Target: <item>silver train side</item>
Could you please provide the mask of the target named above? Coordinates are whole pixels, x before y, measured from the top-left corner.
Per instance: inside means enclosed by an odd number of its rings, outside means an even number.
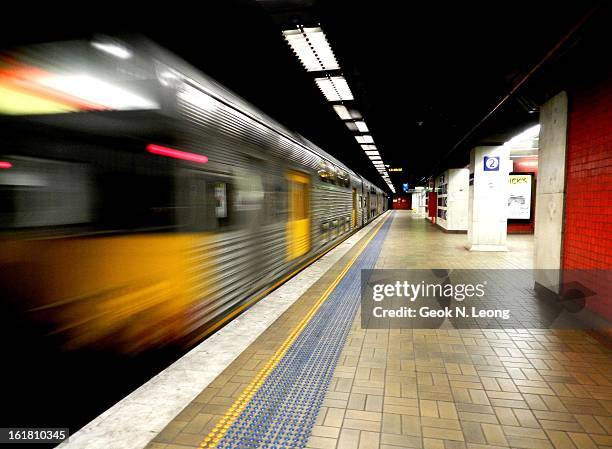
[[[96,50],[86,41],[47,44],[21,49],[6,59],[14,70],[5,73],[4,88],[11,87],[10,75],[20,77],[19,88],[35,86],[27,95],[40,95],[39,82],[57,74],[81,82],[84,68],[107,85],[117,86],[139,99],[140,105],[102,106],[74,95],[67,85],[58,100],[57,91],[41,93],[69,111],[27,111],[32,102],[0,121],[4,134],[0,158],[12,167],[0,172],[0,187],[7,202],[0,221],[0,279],[7,288],[3,297],[69,349],[97,345],[131,353],[170,344],[192,345],[262,297],[297,270],[384,212],[388,202],[386,193],[300,135],[291,132],[209,78],[149,41],[137,39],[120,42],[129,49],[132,57],[123,60]],[[208,162],[184,160],[185,155],[207,155]],[[31,72],[45,76],[29,80]]]

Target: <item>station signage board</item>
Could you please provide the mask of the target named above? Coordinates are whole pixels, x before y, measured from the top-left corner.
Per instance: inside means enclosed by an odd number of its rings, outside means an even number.
[[[484,160],[483,169],[485,171],[499,171],[500,165],[500,157],[498,156],[484,156]]]

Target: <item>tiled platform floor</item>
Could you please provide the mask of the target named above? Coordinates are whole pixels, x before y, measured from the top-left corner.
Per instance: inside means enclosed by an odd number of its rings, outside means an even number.
[[[442,449],[460,448],[481,449],[499,447],[528,448],[612,448],[612,353],[587,333],[579,331],[526,330],[520,331],[476,330],[362,330],[357,315],[308,446],[312,448],[335,448],[388,449],[411,448]],[[348,260],[351,252],[317,283],[168,426],[148,447],[176,449],[197,446],[307,309]],[[509,236],[509,253],[471,253],[463,249],[466,235],[445,234],[422,219],[415,219],[409,212],[397,211],[377,266],[383,268],[531,268],[532,236]]]

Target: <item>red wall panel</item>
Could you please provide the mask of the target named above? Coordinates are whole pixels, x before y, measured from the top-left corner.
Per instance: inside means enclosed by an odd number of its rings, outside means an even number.
[[[429,192],[428,195],[428,216],[433,219],[434,224],[435,223],[437,218],[437,192]]]
[[[399,194],[400,195],[395,195],[393,201],[392,205],[393,209],[408,210],[412,208],[412,195],[408,194],[409,195],[405,195]]]
[[[598,84],[576,91],[570,97],[568,120],[565,217],[563,249],[563,269],[612,269],[612,77]],[[605,275],[592,272],[589,276],[589,288],[599,293],[595,299],[587,301],[587,307],[612,321],[612,301],[611,288]]]

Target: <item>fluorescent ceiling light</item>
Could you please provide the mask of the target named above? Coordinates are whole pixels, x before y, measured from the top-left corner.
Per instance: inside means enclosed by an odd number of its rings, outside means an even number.
[[[330,76],[332,77],[315,78],[315,82],[328,101],[339,101],[352,100],[354,99],[351,91],[344,77],[340,76]]]
[[[353,122],[345,122],[346,125],[349,130],[355,132],[359,131],[355,123]]]
[[[306,70],[310,72],[328,70],[338,70],[339,66],[332,49],[324,33],[320,27],[304,28],[283,31],[283,34],[288,43]]]
[[[363,121],[356,121],[354,123],[358,130],[358,131],[363,132],[367,132],[369,131],[367,126],[365,122]]]
[[[68,95],[109,109],[122,110],[157,109],[158,105],[152,101],[109,83],[105,82],[93,77],[85,75],[65,75],[63,76],[50,76],[37,79],[37,83],[57,91]]]
[[[370,156],[369,155],[370,160],[375,161],[381,160],[382,161],[381,157],[378,155],[374,156],[374,155]]]
[[[379,152],[375,150],[367,150],[366,149],[365,154],[369,156],[374,155],[379,155]]]
[[[333,107],[335,111],[342,120],[349,120],[351,119],[351,115],[348,110],[344,105],[334,105]]]
[[[361,113],[355,109],[350,109],[343,105],[332,105],[336,113],[337,113],[341,120],[357,120],[362,118]]]
[[[363,144],[365,145],[361,145],[362,149],[365,151],[371,150],[375,150],[377,149],[376,145],[368,144]]]
[[[358,143],[363,144],[369,144],[374,143],[374,141],[371,135],[359,135],[355,137]]]

